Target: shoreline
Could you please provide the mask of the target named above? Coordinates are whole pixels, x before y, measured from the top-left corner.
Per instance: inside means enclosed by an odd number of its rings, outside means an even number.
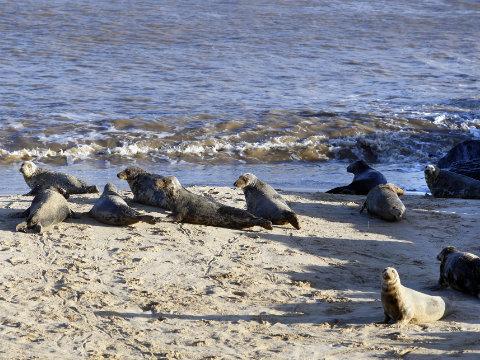
[[[403,329],[377,324],[383,317],[380,295],[380,272],[387,266],[396,266],[404,285],[426,293],[437,282],[439,263],[434,259],[443,246],[454,245],[465,251],[479,253],[478,236],[480,225],[477,220],[478,201],[458,199],[450,200],[406,195],[402,198],[407,208],[407,218],[399,223],[389,223],[358,213],[363,196],[282,192],[299,216],[302,228],[298,231],[288,226],[275,226],[273,232],[258,228],[242,231],[186,224],[160,223],[155,225],[139,224],[128,227],[105,226],[86,218],[70,220],[55,227],[42,236],[13,232],[18,219],[7,218],[7,214],[27,207],[32,197],[0,196],[1,277],[0,351],[5,357],[143,357],[199,359],[222,357],[272,358],[287,359],[356,357],[360,359],[378,356],[414,358],[434,358],[440,356],[479,356],[480,350],[472,337],[480,334],[480,305],[476,299],[452,290],[435,292],[456,304],[457,312],[440,321],[425,325],[410,325]],[[237,190],[221,187],[191,187],[191,191],[211,196],[229,205],[244,207],[243,194]],[[96,195],[73,195],[68,202],[74,211],[87,211]],[[162,217],[167,214],[147,206],[134,207]]]

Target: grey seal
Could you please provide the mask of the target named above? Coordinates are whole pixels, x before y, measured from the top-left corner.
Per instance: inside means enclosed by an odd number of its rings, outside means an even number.
[[[51,171],[47,169],[37,167],[32,161],[25,161],[21,166],[20,170],[27,184],[31,189],[35,189],[41,187],[47,188],[51,186],[55,186],[64,189],[69,194],[74,194],[97,193],[99,192],[96,186],[92,186],[88,185],[83,181],[71,175],[58,172]],[[24,195],[33,195],[32,191]]]
[[[149,173],[138,167],[129,167],[117,174],[117,178],[127,181],[134,196],[133,200],[141,204],[159,207],[168,210],[168,207],[165,195],[162,189],[157,188],[155,184],[155,180],[162,178],[160,175]]]
[[[144,215],[130,207],[121,197],[116,188],[112,183],[107,183],[102,194],[91,209],[88,214],[95,219],[106,224],[119,226],[126,225],[130,225],[141,221],[154,224],[158,221],[155,217],[148,215]]]
[[[429,189],[434,197],[443,198],[453,198],[476,199],[480,199],[480,181],[470,177],[439,168],[438,166],[430,164],[426,166],[424,171],[425,175],[425,179]]]
[[[452,246],[445,247],[438,255],[437,259],[441,262],[440,267],[439,287],[442,288],[451,287],[451,288],[480,298],[480,257],[468,252],[461,252],[457,250]]]
[[[458,144],[448,151],[448,153],[437,162],[437,166],[442,169],[448,170],[452,172],[457,173],[480,180],[480,140],[466,140]]]
[[[194,194],[183,187],[175,176],[169,176],[156,180],[157,186],[165,191],[169,207],[171,210],[174,221],[236,229],[241,229],[256,226],[260,226],[271,231],[272,227],[271,221],[257,217],[247,211],[233,207],[224,205],[208,199],[200,195]]]
[[[369,166],[366,162],[362,160],[358,160],[351,164],[347,167],[347,171],[354,174],[354,177],[351,184],[344,186],[334,188],[329,190],[325,193],[340,194],[367,195],[369,191],[378,185],[387,183],[387,180],[383,174]]]
[[[234,186],[243,190],[245,196],[247,207],[247,211],[258,217],[270,220],[274,225],[283,225],[289,223],[297,230],[300,228],[297,216],[291,209],[280,195],[268,184],[260,180],[254,175],[250,173],[246,173],[242,175],[235,181]]]
[[[403,195],[405,191],[393,184],[390,183],[382,185],[378,185],[369,192],[365,201],[360,211],[361,213],[365,209],[367,209],[368,213],[387,221],[399,221],[405,216],[406,208],[398,196]]]
[[[75,216],[69,208],[67,200],[68,196],[65,190],[56,187],[42,188],[44,187],[39,187],[32,190],[35,195],[30,207],[22,213],[16,214],[17,217],[27,217],[26,221],[17,225],[16,230],[24,232],[31,231],[37,233],[41,233],[47,228],[58,223],[62,222],[66,219]]]
[[[400,325],[405,325],[411,322],[419,324],[436,321],[447,315],[447,305],[444,299],[439,296],[431,296],[406,287],[401,284],[397,270],[391,267],[386,267],[382,273],[382,282],[381,299],[384,311],[384,323],[389,323],[391,320]]]

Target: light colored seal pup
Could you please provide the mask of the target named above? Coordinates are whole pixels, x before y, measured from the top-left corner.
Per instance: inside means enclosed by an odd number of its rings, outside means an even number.
[[[363,195],[367,195],[369,191],[378,185],[387,183],[387,180],[383,174],[369,166],[366,162],[362,160],[358,160],[347,167],[347,172],[353,173],[354,177],[351,184],[345,186],[337,187],[328,191],[325,193],[344,194]]]
[[[245,173],[239,177],[234,186],[243,190],[245,196],[247,207],[247,211],[258,217],[270,220],[274,225],[283,225],[289,223],[298,230],[300,228],[297,216],[291,209],[280,195],[268,184],[260,180],[254,175],[250,173]]]
[[[107,183],[102,194],[91,209],[88,214],[95,219],[105,224],[121,226],[124,225],[130,225],[142,221],[152,224],[155,224],[157,221],[155,217],[148,215],[144,215],[128,206],[128,205],[121,197],[112,183]]]
[[[406,210],[405,206],[400,199],[398,195],[403,195],[405,191],[393,184],[389,183],[382,185],[378,185],[368,193],[367,197],[360,211],[361,213],[366,207],[368,213],[387,221],[400,221],[405,215]]]
[[[272,231],[272,225],[271,221],[257,217],[247,211],[233,207],[224,205],[208,199],[200,195],[194,194],[183,187],[176,177],[171,176],[156,180],[157,186],[165,191],[169,207],[170,207],[174,221],[237,229],[249,228],[257,225]]]
[[[454,289],[480,298],[480,257],[470,253],[457,251],[453,246],[446,247],[438,254],[437,259],[441,261],[440,268],[439,287],[442,288],[450,287]]]
[[[447,308],[444,299],[438,296],[431,296],[406,287],[402,285],[397,270],[391,267],[386,267],[382,273],[382,282],[381,299],[385,316],[384,323],[388,323],[392,320],[399,325],[405,325],[410,322],[419,324],[436,321],[440,319],[446,315]]]
[[[27,217],[26,221],[17,225],[16,230],[19,231],[26,232],[30,230],[36,233],[41,233],[47,228],[61,222],[70,217],[75,216],[69,208],[66,198],[68,198],[68,194],[62,189],[54,187],[45,188],[41,187],[31,190],[35,195],[30,207],[22,213],[16,214],[17,217]]]
[[[168,206],[166,200],[165,195],[162,189],[158,189],[155,184],[155,180],[162,178],[160,175],[149,173],[138,167],[129,167],[117,174],[117,178],[127,181],[134,196],[133,200],[139,203],[152,206],[160,207],[168,210]]]
[[[425,175],[425,179],[429,189],[434,197],[443,198],[453,198],[476,199],[480,199],[480,181],[470,177],[439,168],[438,166],[430,164],[426,166],[424,171]]]
[[[32,189],[38,188],[40,187],[47,188],[51,186],[55,186],[64,189],[69,194],[74,194],[97,193],[99,192],[96,186],[89,186],[83,181],[71,175],[58,172],[51,171],[47,169],[37,167],[32,161],[26,161],[21,165],[20,172],[22,173],[26,183]],[[32,191],[24,195],[33,195]]]

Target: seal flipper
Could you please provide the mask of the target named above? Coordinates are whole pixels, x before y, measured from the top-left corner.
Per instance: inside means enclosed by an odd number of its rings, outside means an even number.
[[[334,188],[327,191],[326,192],[326,193],[333,194],[355,194],[353,190],[350,187],[350,185],[346,185],[348,186],[343,186]]]
[[[268,230],[273,230],[272,222],[270,220],[262,219],[258,219],[258,221],[256,225],[258,225]]]
[[[16,227],[16,231],[19,232],[27,232],[28,228],[27,222],[23,222],[19,223]]]
[[[286,212],[285,214],[288,221],[295,229],[300,230],[300,227],[297,215],[293,212]]]
[[[137,218],[141,221],[154,225],[161,220],[158,219],[160,218],[153,217],[155,216],[147,215],[141,215]]]

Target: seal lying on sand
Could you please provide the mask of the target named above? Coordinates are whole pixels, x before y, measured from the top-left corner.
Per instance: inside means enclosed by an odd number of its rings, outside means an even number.
[[[426,183],[431,192],[434,197],[446,198],[480,199],[480,181],[466,176],[438,168],[436,165],[427,165],[424,170]]]
[[[143,215],[130,207],[128,205],[120,196],[112,183],[107,183],[102,194],[89,212],[89,215],[99,221],[106,224],[119,226],[126,225],[130,225],[142,221],[152,224],[156,223],[155,217],[148,215]]]
[[[458,144],[451,149],[450,149],[448,153],[438,161],[437,165],[439,168],[447,170],[480,180],[480,140],[467,140]]]
[[[368,213],[388,221],[399,221],[404,217],[406,209],[399,196],[404,194],[404,190],[391,183],[382,185],[378,185],[369,192],[365,201],[360,211],[361,213],[366,207]]]
[[[388,183],[384,175],[378,171],[370,167],[366,162],[362,160],[358,160],[347,167],[347,171],[354,174],[354,177],[352,183],[346,186],[337,187],[327,191],[326,193],[341,194],[367,195],[369,191],[378,185]]]
[[[138,167],[129,167],[118,173],[117,177],[128,182],[130,188],[134,196],[134,201],[142,204],[160,207],[168,210],[165,194],[162,189],[158,189],[155,184],[155,180],[162,178],[160,175],[149,173]]]
[[[194,194],[182,187],[182,186],[176,177],[170,176],[156,180],[157,186],[165,191],[166,197],[174,219],[174,221],[237,229],[249,228],[257,225],[269,230],[273,229],[271,221],[265,219],[259,218],[244,210],[225,205],[209,200],[202,196]]]
[[[391,267],[386,267],[382,273],[382,282],[381,298],[385,316],[384,323],[388,323],[392,320],[399,325],[404,325],[410,322],[417,323],[423,323],[432,322],[440,319],[446,315],[446,302],[440,297],[427,295],[406,287],[401,284],[397,270]]]
[[[245,173],[238,178],[238,179],[233,185],[243,190],[245,196],[247,207],[247,211],[258,217],[270,220],[273,224],[280,225],[290,223],[294,228],[299,229],[300,228],[297,216],[290,208],[282,197],[268,184],[260,180],[254,175],[249,173]]]
[[[73,212],[69,208],[66,198],[68,198],[68,194],[62,189],[54,187],[45,188],[41,187],[31,190],[35,195],[30,207],[22,213],[16,214],[19,217],[27,217],[26,221],[17,225],[16,230],[26,232],[29,230],[36,233],[42,233],[47,228],[63,221],[68,218],[73,216]]]
[[[437,259],[441,261],[440,268],[439,286],[442,288],[451,287],[451,288],[480,298],[480,257],[470,253],[457,251],[453,246],[445,247],[438,255]]]
[[[37,167],[32,161],[25,161],[21,166],[20,170],[27,184],[32,190],[32,191],[24,195],[34,195],[33,190],[41,187],[46,188],[54,186],[64,189],[69,194],[74,194],[97,193],[99,192],[96,186],[89,186],[84,181],[80,180],[74,176]]]

